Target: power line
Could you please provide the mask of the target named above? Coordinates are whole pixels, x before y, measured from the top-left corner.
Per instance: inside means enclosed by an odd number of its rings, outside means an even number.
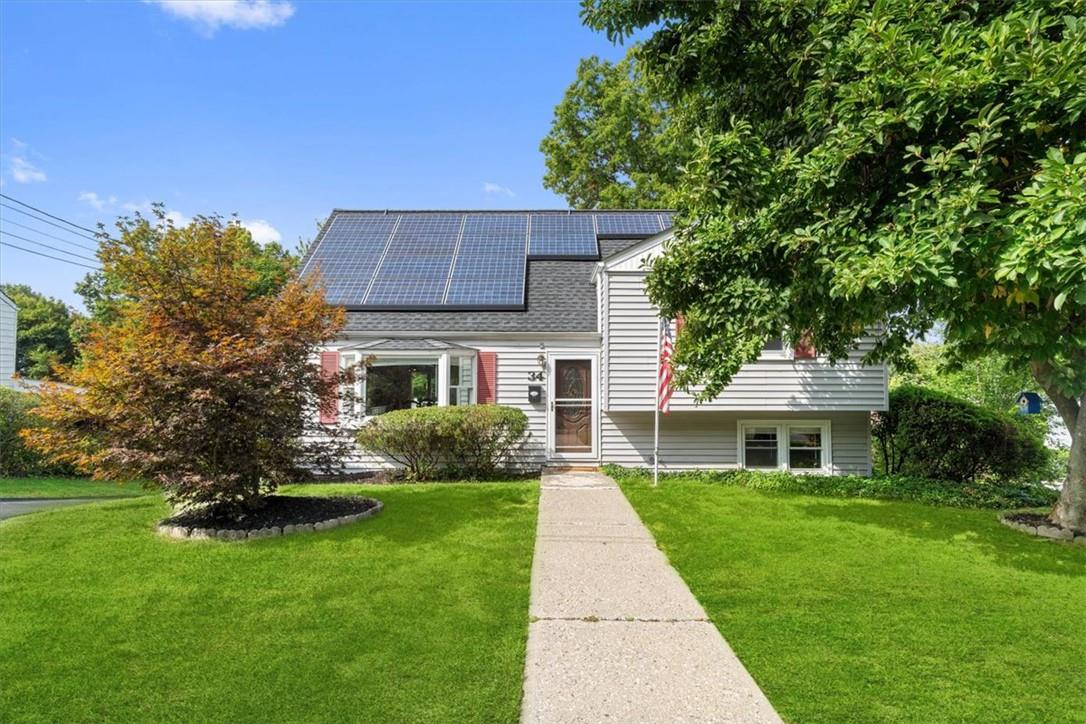
[[[94,242],[98,239],[92,237],[88,237],[54,222],[41,218],[21,209],[0,202],[0,207],[6,208],[67,232],[80,238],[84,238]]]
[[[25,203],[7,195],[0,193],[0,197],[8,200],[51,218],[92,234],[97,234],[98,231],[81,226],[61,217],[49,213],[45,211]]]
[[[69,264],[93,270],[98,272],[99,268],[66,259],[49,255],[6,242],[0,241],[0,246],[4,246],[16,249],[39,256],[63,262]]]
[[[43,231],[30,226],[13,221],[9,219],[4,219],[3,223],[11,224],[26,230],[31,231],[54,240],[70,245],[83,250],[93,251],[94,249]]]
[[[5,235],[55,251],[77,258],[89,261],[98,261],[94,258],[85,256],[33,240],[4,230],[0,230],[0,234]]]

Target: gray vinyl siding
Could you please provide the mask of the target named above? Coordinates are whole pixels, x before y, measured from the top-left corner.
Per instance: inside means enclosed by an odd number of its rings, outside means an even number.
[[[870,474],[869,435],[869,412],[799,412],[781,413],[690,410],[673,412],[660,418],[660,468],[666,470],[736,468],[738,456],[738,425],[741,420],[829,420],[830,436],[832,470],[834,474]],[[601,422],[602,461],[628,467],[649,467],[652,463],[653,437],[653,412],[619,412],[603,412]]]
[[[847,359],[834,366],[823,360],[800,360],[765,358],[742,368],[722,394],[715,400],[698,406],[687,393],[677,392],[672,396],[672,410],[731,411],[750,410],[773,411],[865,411],[887,409],[887,378],[884,366],[865,366],[858,360],[875,343],[872,337],[860,339],[859,348]],[[655,396],[657,313],[643,290],[644,273],[610,272],[601,274],[600,283],[605,284],[607,304],[603,318],[605,346],[603,364],[607,378],[604,410],[613,412],[653,410]]]
[[[15,371],[16,351],[17,307],[7,297],[0,293],[0,386],[14,387],[14,383],[11,378]]]

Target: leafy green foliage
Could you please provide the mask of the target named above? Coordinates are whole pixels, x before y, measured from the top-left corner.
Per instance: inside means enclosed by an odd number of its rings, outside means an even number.
[[[61,463],[51,463],[46,457],[26,445],[20,434],[22,430],[42,426],[45,422],[33,412],[39,401],[36,395],[0,386],[0,477],[7,477],[41,475],[70,475],[73,471],[72,466]]]
[[[633,57],[613,64],[593,56],[580,61],[576,78],[555,110],[551,129],[539,146],[545,157],[547,169],[543,182],[545,187],[565,197],[571,206],[577,208],[666,208],[671,206],[673,191],[679,179],[681,163],[689,144],[672,121],[673,115],[645,86],[645,80]]]
[[[1043,445],[1043,433],[1008,414],[1000,414],[946,394],[924,388],[905,385],[891,391],[888,410],[874,413],[872,430],[884,473],[912,475],[971,484],[980,479],[1012,480],[1024,475],[1037,474],[1045,469],[1048,455]]]
[[[1065,494],[1053,515],[1067,526],[1086,527],[1086,363],[1086,4],[1081,0],[1023,0],[1012,3],[816,0],[788,3],[584,0],[585,23],[619,40],[645,28],[653,33],[635,50],[639,69],[680,126],[692,129],[694,148],[678,187],[680,215],[677,238],[652,268],[647,289],[666,317],[682,313],[686,321],[676,343],[677,383],[686,388],[704,382],[703,398],[717,395],[742,365],[755,359],[765,339],[784,334],[794,343],[806,334],[832,361],[844,358],[864,331],[877,326],[883,332],[866,361],[898,361],[917,337],[943,320],[949,354],[962,360],[1000,352],[1013,367],[1029,368],[1055,404],[1074,439]]]
[[[369,420],[357,433],[357,441],[362,448],[385,456],[403,466],[409,478],[419,480],[434,479],[439,476],[474,479],[492,477],[511,452],[523,441],[528,426],[527,417],[519,408],[495,405],[466,405],[446,407],[424,407],[392,411]]]
[[[1006,412],[1015,410],[1018,392],[1026,391],[1042,392],[1028,369],[1020,367],[1012,367],[1005,356],[996,352],[970,360],[950,359],[943,344],[917,343],[910,348],[905,364],[894,366],[890,381],[890,387],[905,385],[922,386],[966,400],[992,411]]]
[[[16,373],[31,379],[47,379],[53,377],[53,368],[57,365],[69,365],[75,360],[75,349],[71,336],[72,323],[78,316],[61,301],[33,291],[27,284],[4,284],[0,288],[18,307],[16,342]]]
[[[900,474],[869,477],[853,475],[811,475],[737,469],[729,470],[660,473],[661,483],[693,483],[732,486],[762,491],[842,498],[858,498],[909,501],[946,507],[1007,509],[1051,505],[1058,496],[1054,490],[1038,483],[985,481],[968,484]],[[649,472],[609,465],[604,468],[606,473],[621,482],[643,480]]]

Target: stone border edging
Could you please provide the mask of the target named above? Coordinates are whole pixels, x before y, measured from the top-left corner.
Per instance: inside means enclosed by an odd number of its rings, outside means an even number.
[[[1009,519],[1006,514],[999,517],[1000,522],[1007,526],[1031,535],[1052,540],[1058,540],[1078,545],[1086,546],[1086,533],[1076,533],[1072,530],[1053,525],[1043,525],[1035,526],[1019,521]]]
[[[371,499],[376,505],[360,513],[333,518],[315,523],[295,524],[283,526],[275,526],[250,530],[199,528],[158,524],[155,529],[160,535],[174,539],[197,540],[213,540],[232,541],[249,540],[290,535],[297,533],[308,533],[329,530],[374,516],[383,509],[383,502]]]

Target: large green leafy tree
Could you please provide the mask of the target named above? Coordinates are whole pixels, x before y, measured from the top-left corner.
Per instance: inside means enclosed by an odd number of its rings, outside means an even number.
[[[741,365],[755,359],[764,339],[782,333],[794,340],[805,334],[832,360],[844,357],[864,329],[880,325],[883,336],[868,361],[893,361],[904,356],[912,339],[943,319],[949,354],[964,360],[999,351],[1014,365],[1027,367],[1057,407],[1073,439],[1067,482],[1051,517],[1061,524],[1086,530],[1086,199],[1086,1],[1036,0],[972,3],[944,0],[809,0],[711,3],[587,0],[582,14],[587,24],[616,38],[653,31],[636,52],[639,66],[668,107],[684,116],[681,126],[696,128],[693,153],[678,186],[682,216],[677,237],[649,275],[649,294],[666,315],[685,314],[677,352],[680,384],[706,383],[705,396],[717,394]]]
[[[672,121],[674,114],[648,89],[635,61],[629,58],[614,64],[593,56],[580,61],[576,78],[555,110],[551,129],[540,145],[546,164],[544,186],[564,196],[573,208],[669,208],[689,143]]]
[[[16,371],[24,377],[32,379],[52,378],[54,365],[70,365],[75,357],[75,349],[70,335],[75,314],[61,301],[41,294],[24,284],[5,284],[0,288],[18,307],[16,339]]]

